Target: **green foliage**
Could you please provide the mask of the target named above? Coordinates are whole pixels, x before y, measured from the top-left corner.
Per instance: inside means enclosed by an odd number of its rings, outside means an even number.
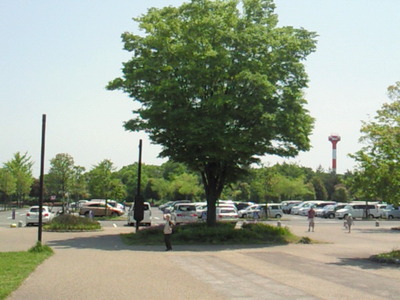
[[[214,1],[208,0],[193,0],[176,8],[150,9],[147,14],[135,19],[144,32],[141,36],[126,32],[122,35],[126,50],[132,53],[132,58],[123,65],[123,77],[109,82],[108,89],[120,89],[141,104],[133,119],[125,123],[126,129],[147,132],[152,141],[163,146],[160,157],[170,157],[173,161],[183,163],[201,174],[209,210],[214,208],[215,203],[227,183],[232,183],[253,163],[258,161],[258,157],[268,153],[283,156],[294,156],[300,151],[307,151],[310,146],[309,136],[313,126],[313,120],[306,109],[302,89],[306,87],[308,79],[302,61],[315,50],[315,33],[291,27],[277,27],[278,22],[272,1],[264,0],[242,1],[240,7],[237,0]],[[210,210],[208,224],[215,224],[215,214]]]
[[[92,198],[107,199],[124,200],[126,196],[126,192],[125,187],[119,178],[114,174],[115,168],[110,160],[105,159],[101,162],[92,168],[92,169],[88,174],[88,186],[89,192]]]
[[[175,227],[172,238],[174,244],[262,244],[284,244],[292,241],[296,239],[287,228],[280,228],[261,223],[245,224],[242,229],[234,229],[235,223],[217,223],[216,226],[210,227],[203,223],[194,223]],[[163,235],[162,230],[163,226],[140,230],[137,234],[123,235],[124,242],[128,244],[159,244],[163,242]]]
[[[349,196],[348,192],[346,188],[342,183],[341,185],[339,185],[335,188],[335,192],[332,195],[331,200],[339,202],[348,202],[349,200]]]
[[[33,253],[40,253],[45,252],[51,254],[55,253],[54,252],[50,247],[46,245],[42,245],[42,243],[38,241],[35,246],[31,247],[28,251],[28,252]]]
[[[78,189],[79,181],[83,180],[82,175],[84,168],[75,166],[73,157],[66,153],[60,153],[50,160],[50,168],[48,173],[45,177],[45,183],[47,190],[49,194],[57,196],[57,199],[65,200],[67,198],[72,195],[72,193]]]
[[[396,82],[396,84],[388,88],[389,98],[393,101],[390,103],[385,103],[374,118],[374,120],[369,122],[364,122],[360,132],[364,135],[360,139],[366,146],[351,156],[357,163],[357,167],[352,177],[347,182],[355,194],[366,199],[377,199],[396,204],[400,203],[400,174],[398,171],[400,167],[400,86],[400,82]]]
[[[381,263],[387,263],[400,264],[400,250],[392,250],[392,251],[371,256],[370,259]]]
[[[4,169],[12,175],[15,180],[15,192],[6,194],[8,195],[15,194],[18,202],[21,203],[29,193],[33,180],[32,171],[33,163],[27,153],[22,154],[19,152],[17,152],[12,159],[4,164]],[[6,185],[8,185],[8,193],[10,190],[10,185],[12,185],[12,179],[7,175]]]
[[[99,222],[92,220],[89,218],[80,217],[68,214],[64,214],[56,217],[48,224],[44,225],[44,229],[48,231],[83,231],[100,230],[101,226]]]
[[[328,195],[325,186],[322,181],[319,177],[315,177],[312,179],[312,183],[315,191],[316,199],[321,200],[326,200],[328,199]]]
[[[12,195],[16,193],[17,181],[16,179],[9,170],[2,168],[0,168],[0,190],[4,195],[8,196]]]

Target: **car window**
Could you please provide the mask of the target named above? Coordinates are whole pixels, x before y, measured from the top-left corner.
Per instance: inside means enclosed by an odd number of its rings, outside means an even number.
[[[177,208],[181,211],[196,211],[196,207],[192,205],[190,206],[182,206],[184,205],[178,207],[180,208]]]

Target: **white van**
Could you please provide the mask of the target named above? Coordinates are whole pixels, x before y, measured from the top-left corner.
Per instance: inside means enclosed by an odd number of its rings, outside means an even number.
[[[266,209],[268,213],[268,217],[271,218],[280,218],[283,216],[283,212],[281,204],[277,203],[269,203],[266,205]]]
[[[380,217],[380,212],[376,205],[378,203],[374,202],[368,202],[368,206],[365,202],[356,203],[358,202],[352,202],[345,206],[344,208],[337,210],[335,214],[336,218],[341,219],[346,218],[348,214],[351,214],[353,218],[362,218],[368,215],[368,217],[372,218],[376,218]]]
[[[152,215],[151,212],[151,206],[149,202],[144,202],[144,215],[143,219],[139,224],[139,226],[151,226]],[[128,213],[128,226],[135,226],[136,222],[135,218],[134,217],[134,203],[133,203]]]

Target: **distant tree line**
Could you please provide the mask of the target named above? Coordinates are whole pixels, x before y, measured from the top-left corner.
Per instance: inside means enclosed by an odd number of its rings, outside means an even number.
[[[343,176],[324,171],[321,167],[315,171],[309,168],[284,163],[268,167],[250,168],[236,183],[228,185],[223,191],[221,198],[239,201],[250,201],[259,203],[274,202],[290,199],[309,200],[313,199],[347,201],[350,195],[343,181]],[[44,193],[45,201],[71,202],[83,199],[106,198],[120,201],[133,202],[137,191],[137,163],[123,167],[117,171],[110,160],[103,160],[87,172],[83,166],[75,165],[73,157],[65,153],[60,153],[50,160],[50,168],[44,179]],[[200,176],[187,168],[184,164],[169,161],[159,166],[142,164],[141,189],[144,200],[156,203],[162,203],[170,200],[187,199],[195,201],[205,201],[205,195]],[[39,195],[39,179],[32,177],[32,170],[33,162],[27,153],[23,154],[18,153],[0,169],[0,187],[1,203],[5,205],[12,203],[18,206],[29,203],[37,202]]]

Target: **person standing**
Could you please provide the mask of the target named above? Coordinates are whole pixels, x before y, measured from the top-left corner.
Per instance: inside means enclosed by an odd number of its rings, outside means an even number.
[[[164,239],[166,247],[166,251],[168,251],[172,250],[171,241],[171,237],[173,230],[174,223],[171,221],[171,215],[169,214],[165,214],[164,217],[166,221],[164,227],[163,231],[164,235]]]
[[[349,213],[346,218],[346,224],[348,229],[348,233],[351,233],[351,226],[353,225],[354,221],[354,220],[351,214]]]
[[[309,232],[311,228],[313,233],[314,231],[315,222],[314,224],[315,213],[315,210],[311,207],[308,212],[308,218],[309,226],[308,230]]]

